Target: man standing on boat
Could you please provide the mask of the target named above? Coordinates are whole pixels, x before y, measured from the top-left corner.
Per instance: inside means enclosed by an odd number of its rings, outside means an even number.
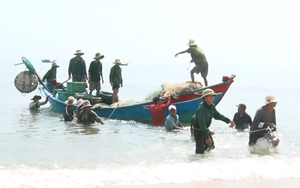
[[[109,77],[113,92],[112,97],[112,104],[116,102],[117,95],[120,87],[123,87],[122,70],[120,66],[121,62],[120,63],[120,59],[116,59],[114,63],[115,65],[111,68]]]
[[[180,53],[175,54],[175,56],[176,58],[179,54],[190,53],[191,55],[192,60],[189,62],[192,63],[194,62],[196,66],[190,71],[190,75],[191,77],[192,83],[195,83],[194,74],[194,73],[199,74],[200,72],[202,77],[203,77],[205,84],[206,88],[208,85],[207,77],[208,73],[208,63],[204,54],[201,48],[197,46],[194,39],[190,39],[188,44],[189,46],[189,48],[187,50],[179,52]]]
[[[275,108],[279,100],[273,95],[267,95],[265,99],[265,105],[261,107],[257,110],[253,120],[253,123],[250,129],[249,144],[249,146],[254,146],[254,145],[258,139],[264,136],[267,132],[266,128],[269,128],[273,130],[271,131],[276,131],[276,121]],[[272,143],[275,147],[279,144],[279,139],[277,143]]]
[[[149,106],[152,117],[153,125],[162,126],[164,126],[165,125],[164,118],[165,111],[171,103],[171,98],[169,95],[168,99],[167,104],[163,104],[160,98],[158,97],[154,97],[153,99],[153,103],[155,103]]]
[[[235,125],[234,121],[233,121],[219,113],[216,109],[214,103],[213,105],[214,98],[216,94],[215,93],[212,89],[207,89],[202,92],[202,97],[204,100],[204,102],[200,103],[198,109],[197,108],[195,119],[193,124],[193,128],[196,145],[196,154],[202,154],[206,151],[207,151],[211,150],[215,148],[214,143],[212,136],[212,135],[216,134],[214,132],[209,130],[212,120],[212,118],[223,121],[232,125],[235,126]]]
[[[42,79],[42,81],[45,81],[46,79],[47,83],[48,83],[52,85],[53,87],[53,89],[55,89],[57,81],[56,82],[57,67],[59,67],[56,63],[52,63],[52,65],[51,69],[47,71],[47,72]]]
[[[75,57],[70,60],[69,65],[68,72],[69,76],[69,80],[72,76],[72,82],[86,82],[87,77],[86,68],[85,60],[80,56],[84,55],[84,53],[80,50],[76,50],[76,53],[74,53]]]
[[[238,112],[234,114],[233,121],[235,122],[236,126],[235,128],[238,130],[242,130],[247,129],[252,125],[252,120],[250,116],[246,113],[246,105],[244,104],[235,105],[238,107]]]
[[[100,92],[101,86],[100,81],[102,78],[102,83],[103,85],[104,81],[102,73],[102,64],[99,60],[104,58],[104,55],[99,54],[101,53],[96,53],[94,58],[95,60],[91,62],[89,67],[88,74],[89,75],[88,78],[90,92],[89,94],[91,95],[93,90],[96,89],[97,92],[96,95],[98,97],[100,96]]]

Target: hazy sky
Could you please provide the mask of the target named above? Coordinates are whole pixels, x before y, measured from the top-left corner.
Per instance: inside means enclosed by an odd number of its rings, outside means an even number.
[[[299,20],[300,16],[300,6],[298,1],[284,0],[280,1],[272,0],[213,0],[209,1],[197,0],[97,0],[53,0],[49,1],[39,0],[10,0],[1,2],[1,29],[0,33],[2,60],[8,63],[18,63],[23,55],[33,62],[39,62],[43,58],[53,59],[58,57],[58,62],[66,73],[69,60],[77,49],[81,49],[85,53],[84,57],[88,65],[95,53],[100,52],[106,56],[102,61],[111,63],[118,57],[124,62],[148,66],[159,64],[182,66],[186,69],[190,58],[189,54],[181,55],[175,58],[174,54],[187,48],[187,43],[189,39],[193,38],[203,50],[211,66],[226,65],[246,66],[259,65],[275,65],[279,68],[282,66],[299,64],[300,34]]]

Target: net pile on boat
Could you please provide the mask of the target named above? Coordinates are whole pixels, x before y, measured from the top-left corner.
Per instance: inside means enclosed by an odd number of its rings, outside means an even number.
[[[24,71],[20,73],[15,77],[14,84],[15,86],[20,92],[25,93],[29,93],[33,91],[37,88],[38,83],[38,79],[36,75],[31,73],[29,72],[31,71]]]
[[[200,83],[202,82],[197,82],[193,83],[186,81],[188,82],[176,83],[165,83],[161,85],[161,89],[153,92],[147,96],[144,100],[140,101],[130,100],[126,99],[118,101],[118,102],[111,105],[109,106],[112,107],[123,106],[136,104],[141,103],[147,101],[152,101],[154,97],[156,97],[167,98],[169,95],[176,99],[180,98],[183,95],[191,91],[202,88],[204,86]],[[100,103],[99,105],[95,107],[97,107],[101,105]]]
[[[155,92],[149,95],[148,95],[146,99],[151,100],[155,97],[168,97],[169,95],[176,99],[180,98],[183,95],[191,91],[202,88],[203,86],[201,82],[197,82],[193,83],[186,81],[188,82],[176,83],[166,83],[162,84],[161,89],[161,90]]]

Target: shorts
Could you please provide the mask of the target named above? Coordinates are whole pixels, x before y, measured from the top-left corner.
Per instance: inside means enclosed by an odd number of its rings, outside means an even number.
[[[201,76],[204,78],[206,78],[208,74],[208,64],[206,63],[203,64],[197,65],[190,71],[195,73],[198,74],[201,72]]]
[[[99,91],[101,90],[100,80],[99,82],[92,82],[91,80],[89,87],[90,91],[91,90],[97,89],[95,90]]]
[[[120,87],[120,84],[115,84],[114,82],[112,89],[112,90],[117,89],[121,88]]]

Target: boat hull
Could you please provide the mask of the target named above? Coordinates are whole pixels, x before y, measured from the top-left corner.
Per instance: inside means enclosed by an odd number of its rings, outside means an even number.
[[[184,94],[177,99],[171,97],[171,104],[175,105],[177,109],[177,114],[179,115],[181,123],[185,125],[189,125],[192,117],[195,113],[198,107],[199,103],[203,102],[202,95],[202,91],[208,88],[214,89],[216,95],[213,102],[216,106],[221,100],[232,83],[234,78],[234,77],[219,84],[214,85],[207,87],[195,90]],[[152,103],[152,101],[145,101],[140,103],[128,105],[114,107],[110,106],[104,106],[99,108],[93,110],[102,118],[107,118],[123,120],[132,120],[145,123],[152,123],[152,118],[151,113],[149,107]],[[42,90],[46,95],[50,95],[49,100],[50,104],[50,108],[55,111],[63,113],[66,106],[63,100],[59,99],[51,93],[50,93],[41,85]],[[165,117],[169,114],[167,109],[165,112]],[[73,107],[76,108],[76,106]]]

